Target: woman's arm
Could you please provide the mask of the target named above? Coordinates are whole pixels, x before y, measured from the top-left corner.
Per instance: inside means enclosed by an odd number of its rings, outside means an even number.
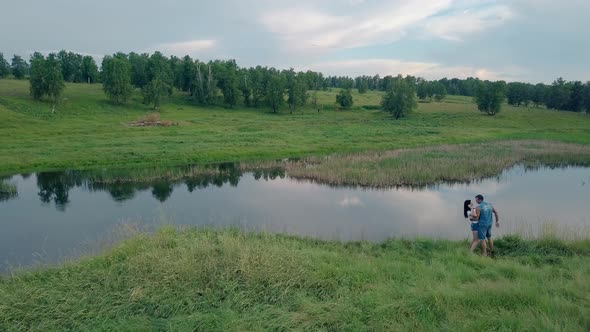
[[[499,216],[498,211],[494,208],[493,207],[493,212],[495,216],[496,222],[496,227],[499,227]]]

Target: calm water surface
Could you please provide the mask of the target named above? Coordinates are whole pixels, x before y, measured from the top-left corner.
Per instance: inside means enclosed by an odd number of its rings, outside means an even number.
[[[91,173],[71,171],[43,173],[6,177],[0,181],[16,186],[17,194],[0,196],[0,271],[6,271],[12,266],[27,266],[38,262],[51,263],[84,251],[124,223],[142,224],[156,227],[165,224],[224,227],[235,226],[249,230],[264,230],[305,235],[327,239],[380,241],[391,237],[408,236],[459,239],[469,236],[468,225],[462,216],[462,201],[481,193],[501,212],[502,227],[494,230],[496,235],[510,231],[537,232],[549,224],[573,236],[587,234],[590,227],[590,169],[577,167],[528,170],[522,167],[515,167],[494,178],[463,184],[447,184],[418,188],[373,189],[329,186],[290,178],[280,171],[268,173],[240,173],[234,169],[224,170],[224,175],[195,177],[179,181],[155,181],[142,183],[108,184],[97,183]]]

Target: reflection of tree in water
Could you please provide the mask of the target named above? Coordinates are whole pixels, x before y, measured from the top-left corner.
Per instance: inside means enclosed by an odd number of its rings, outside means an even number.
[[[225,163],[217,166],[217,170],[212,173],[196,175],[197,176],[192,176],[185,180],[189,192],[193,192],[196,189],[204,189],[210,185],[214,185],[221,188],[224,184],[228,183],[232,186],[236,187],[237,186],[242,175],[241,170],[233,163]]]
[[[228,183],[232,186],[237,186],[243,174],[239,166],[233,163],[225,163],[214,166],[199,168],[189,166],[181,168],[165,169],[110,170],[78,171],[43,172],[37,174],[37,184],[41,201],[48,203],[54,202],[57,209],[64,211],[69,202],[69,190],[76,187],[83,187],[90,191],[107,191],[114,201],[121,202],[134,198],[137,192],[148,190],[151,188],[151,192],[154,198],[161,202],[165,202],[171,195],[175,185],[185,182],[190,193],[197,189],[203,189],[212,185],[220,187]],[[267,180],[285,176],[284,170],[277,168],[274,169],[255,171],[254,176],[257,180],[263,178]],[[165,179],[170,176],[173,180]],[[4,183],[0,179],[0,184]]]
[[[88,189],[92,191],[107,191],[110,195],[113,200],[117,202],[122,202],[134,198],[136,191],[140,190],[144,190],[149,188],[149,186],[141,183],[125,182],[108,183],[94,182],[88,182],[87,185]]]
[[[164,180],[162,180],[154,183],[152,189],[152,195],[161,202],[164,202],[169,198],[173,191],[173,187],[172,183]]]
[[[78,187],[82,185],[82,179],[79,172],[75,171],[63,171],[59,172],[41,172],[37,174],[37,185],[39,189],[39,193],[38,194],[42,202],[47,203],[54,202],[58,210],[64,211],[69,201],[69,190],[74,187]]]
[[[281,179],[285,177],[285,173],[284,169],[278,168],[272,168],[274,169],[264,170],[255,170],[253,173],[255,180],[259,180],[262,178],[265,180],[273,180],[277,178],[277,177],[281,178]]]

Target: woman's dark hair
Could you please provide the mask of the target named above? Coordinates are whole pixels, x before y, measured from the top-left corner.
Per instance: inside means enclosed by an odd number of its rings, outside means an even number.
[[[467,213],[470,209],[469,205],[471,204],[471,200],[465,200],[464,203],[464,217],[466,218],[468,217]]]

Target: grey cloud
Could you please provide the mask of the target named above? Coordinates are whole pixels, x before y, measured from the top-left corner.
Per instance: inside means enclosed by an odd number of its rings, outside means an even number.
[[[387,27],[388,15],[395,18],[396,9],[416,2],[408,0],[362,0],[240,1],[236,0],[214,1],[171,0],[167,1],[111,0],[18,0],[2,4],[3,15],[0,25],[0,51],[9,57],[14,53],[27,56],[30,51],[68,49],[82,53],[100,55],[123,51],[153,51],[159,47],[167,48],[169,52],[187,49],[187,45],[194,47],[192,56],[205,60],[213,58],[235,58],[240,65],[249,66],[258,64],[282,67],[310,68],[326,62],[353,61],[362,63],[362,59],[389,59],[403,63],[435,63],[441,68],[485,68],[490,73],[503,73],[523,80],[548,82],[560,75],[568,79],[590,80],[590,67],[586,63],[590,56],[590,41],[586,34],[587,15],[590,11],[590,2],[582,0],[556,2],[547,0],[483,1],[466,0],[442,1],[440,8],[427,15],[419,16],[409,23],[398,17],[403,24]],[[315,31],[314,20],[302,21],[295,9],[302,9],[307,13],[321,13],[328,17],[342,18],[348,33],[340,34],[338,24],[335,30],[322,30],[322,15]],[[309,47],[302,52],[295,52],[285,42],[290,37],[303,44],[313,40],[328,41],[325,48]],[[264,21],[264,14],[283,12],[280,20]],[[470,17],[479,9],[493,13],[477,20]],[[488,8],[500,8],[506,19],[495,20],[496,12]],[[466,31],[456,31],[464,24]],[[483,22],[485,27],[474,26]],[[212,47],[205,41],[213,41]]]

